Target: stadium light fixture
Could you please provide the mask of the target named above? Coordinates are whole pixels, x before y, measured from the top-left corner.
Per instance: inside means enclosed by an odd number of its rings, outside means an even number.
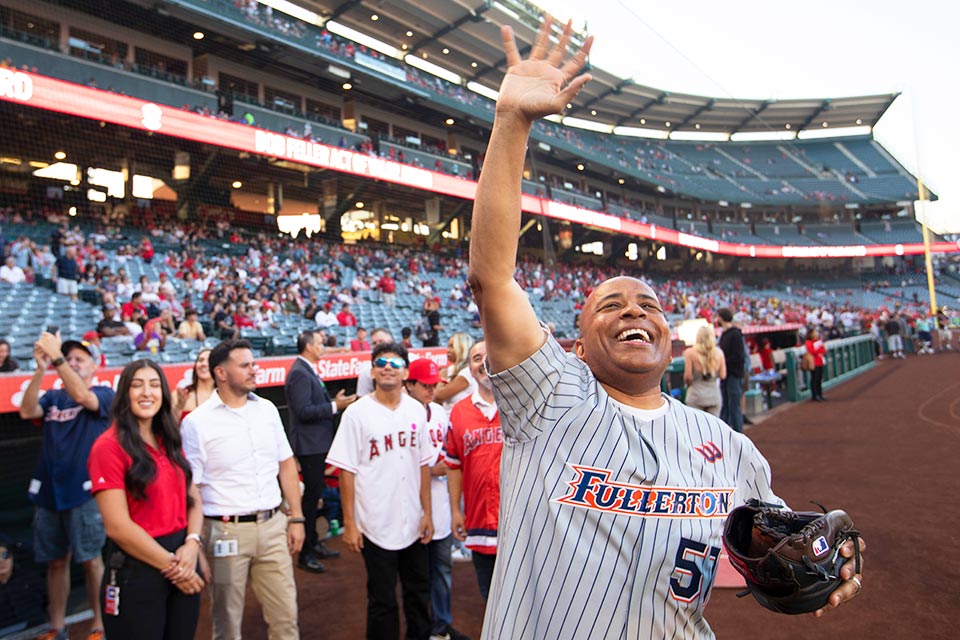
[[[285,0],[258,0],[260,4],[269,6],[273,9],[317,26],[324,26],[326,19],[314,12]]]
[[[596,116],[597,115],[597,111],[594,109],[593,108],[590,112],[592,116]]]
[[[561,123],[565,126],[593,131],[608,134],[613,132],[613,125],[606,124],[584,119],[573,117],[563,117]]]
[[[631,137],[637,137],[659,139],[665,140],[669,137],[669,133],[665,131],[646,128],[617,126],[613,130],[613,134]]]
[[[857,118],[855,122],[857,126],[862,125],[862,119],[858,118]]]
[[[409,30],[404,34],[408,37],[411,37],[415,34],[411,31]]]
[[[725,142],[730,139],[730,135],[725,132],[693,131],[674,131],[669,134],[670,140],[689,141],[712,141]]]
[[[444,47],[442,50],[442,52],[444,55],[448,55],[450,52],[449,48]]]
[[[198,41],[204,39],[205,35],[202,31],[197,31],[192,34],[193,39]]]
[[[453,118],[448,118],[445,120],[445,124],[449,126],[452,126],[455,122]]]
[[[67,156],[66,152],[65,152],[61,150],[56,152],[55,151],[54,158],[58,160],[64,160]]]
[[[357,201],[355,204],[355,208],[358,209],[363,209],[365,205],[364,202],[360,201]]]
[[[800,131],[797,135],[798,138],[803,140],[808,139],[869,135],[871,131],[871,127],[865,125],[857,127],[841,127],[829,129],[807,129]]]
[[[396,59],[401,59],[402,55],[397,48],[393,46],[358,31],[333,20],[328,20],[325,26],[330,32],[348,39]]]
[[[342,89],[346,91],[352,90],[353,86],[350,82],[346,82],[342,84]]]
[[[624,178],[618,178],[618,184],[620,185],[624,185],[625,183],[625,182]]]
[[[374,22],[378,21],[379,20],[379,16],[377,14],[373,14],[370,16],[370,20]]]
[[[788,141],[796,138],[796,134],[792,131],[758,131],[756,132],[741,132],[735,133],[730,136],[730,140],[736,142],[744,141],[748,142],[767,141]]]
[[[645,125],[646,123],[646,119],[641,117],[640,122],[641,125]]]
[[[406,55],[403,60],[410,65],[454,84],[458,85],[462,83],[462,77],[442,67],[412,55]]]
[[[657,186],[657,191],[660,193],[664,193],[666,192],[666,188],[664,186],[660,185]]]
[[[242,188],[243,184],[241,181],[237,180],[234,180],[231,185],[233,189],[238,189]]]
[[[576,168],[577,168],[578,171],[584,171],[585,167],[584,164],[580,163],[578,163]]]
[[[327,70],[332,76],[338,77],[344,80],[350,80],[352,76],[350,71],[338,66],[332,64],[328,64]]]
[[[469,65],[473,68],[478,68],[478,64],[476,61],[472,61]]]
[[[467,88],[477,94],[487,98],[492,101],[496,101],[498,96],[498,91],[491,89],[484,85],[470,80],[467,84]]]

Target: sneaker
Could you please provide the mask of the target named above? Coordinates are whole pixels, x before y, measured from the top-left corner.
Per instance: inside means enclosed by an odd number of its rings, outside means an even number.
[[[446,631],[450,639],[451,640],[471,640],[470,637],[460,632],[452,627],[448,627]]]
[[[470,550],[464,547],[454,547],[451,553],[451,557],[453,561],[463,562],[472,560],[472,554]]]
[[[37,637],[36,640],[69,640],[69,637],[66,628],[58,630],[52,629],[48,631],[42,635]]]
[[[104,640],[105,638],[104,631],[101,629],[94,629],[89,632],[87,636],[87,640]]]
[[[441,633],[434,633],[431,635],[429,640],[471,640],[470,637],[449,626]]]

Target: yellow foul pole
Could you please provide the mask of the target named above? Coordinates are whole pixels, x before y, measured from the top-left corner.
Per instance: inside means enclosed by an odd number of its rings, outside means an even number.
[[[918,200],[916,205],[920,207],[921,216],[916,216],[921,222],[924,245],[925,263],[930,304],[931,315],[935,316],[938,308],[936,302],[935,283],[930,250],[930,242],[929,231],[926,222],[926,203],[927,199],[925,186],[918,174],[917,182],[918,184]]]

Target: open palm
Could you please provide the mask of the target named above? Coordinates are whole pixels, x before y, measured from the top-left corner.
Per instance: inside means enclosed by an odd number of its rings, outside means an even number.
[[[585,64],[592,42],[592,37],[588,37],[581,49],[564,62],[570,37],[571,26],[568,22],[558,44],[551,46],[549,32],[552,22],[549,18],[544,21],[528,60],[521,59],[515,40],[512,28],[506,26],[502,27],[501,33],[507,58],[508,70],[502,82],[497,103],[497,113],[518,113],[531,121],[544,116],[560,113],[591,78],[589,74],[574,76]]]

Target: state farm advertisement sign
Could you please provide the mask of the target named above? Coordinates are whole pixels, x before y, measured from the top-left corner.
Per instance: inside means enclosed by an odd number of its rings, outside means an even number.
[[[362,364],[370,361],[370,352],[323,355],[317,366],[319,376],[325,381],[356,379]],[[32,374],[0,374],[0,413],[19,412],[24,392],[29,385]],[[287,372],[296,358],[288,355],[284,357],[264,358],[258,360],[257,387],[284,386]],[[192,376],[192,362],[160,365],[171,388],[183,386],[190,383]],[[116,389],[123,367],[108,367],[98,370],[93,380],[94,385],[108,386]],[[441,348],[411,349],[409,359],[429,358],[443,368],[447,364],[446,350]],[[41,386],[43,391],[62,388],[62,382],[57,374],[51,371],[44,376]]]

